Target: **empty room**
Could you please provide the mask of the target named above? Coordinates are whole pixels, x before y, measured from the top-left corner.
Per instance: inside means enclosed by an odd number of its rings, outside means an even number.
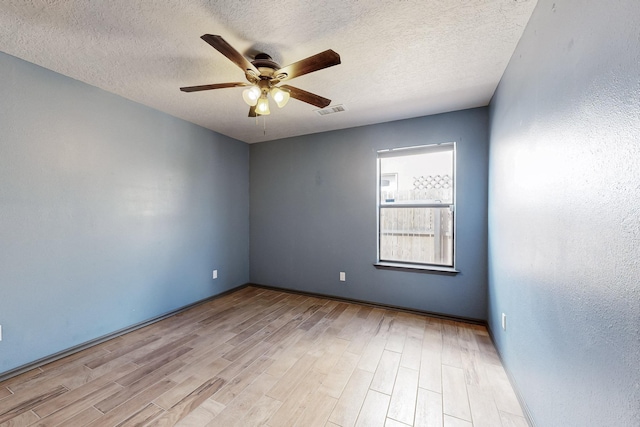
[[[636,0],[496,0],[274,1],[190,0],[172,1],[8,0],[0,3],[0,426],[384,426],[493,427],[640,426],[640,3]]]

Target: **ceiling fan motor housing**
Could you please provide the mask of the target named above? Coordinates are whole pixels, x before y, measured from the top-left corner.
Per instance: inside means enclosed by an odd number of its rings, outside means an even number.
[[[264,53],[260,53],[255,56],[255,60],[251,62],[260,72],[260,79],[270,79],[274,77],[274,72],[282,67],[273,60],[268,54]]]

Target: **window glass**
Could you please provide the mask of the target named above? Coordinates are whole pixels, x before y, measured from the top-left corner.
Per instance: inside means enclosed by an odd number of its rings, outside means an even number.
[[[454,259],[455,143],[379,151],[379,260],[384,261],[433,265],[454,267]]]

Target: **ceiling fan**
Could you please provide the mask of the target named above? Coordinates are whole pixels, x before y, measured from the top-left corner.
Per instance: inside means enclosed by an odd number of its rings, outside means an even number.
[[[291,97],[323,109],[330,104],[331,100],[289,85],[277,86],[281,82],[286,81],[309,73],[340,64],[340,57],[337,53],[330,49],[281,68],[270,56],[264,53],[260,53],[250,62],[219,35],[204,34],[201,38],[243,70],[248,83],[242,82],[234,82],[185,87],[179,89],[184,92],[191,92],[234,87],[248,87],[243,92],[243,99],[250,106],[249,117],[253,117],[270,114],[268,96],[269,94],[281,109]]]

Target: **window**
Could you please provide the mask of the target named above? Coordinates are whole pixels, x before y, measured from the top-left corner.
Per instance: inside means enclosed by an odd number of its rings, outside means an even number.
[[[441,269],[453,271],[454,266],[455,160],[455,143],[440,144],[384,150],[378,152],[378,266],[398,266],[406,268]]]

